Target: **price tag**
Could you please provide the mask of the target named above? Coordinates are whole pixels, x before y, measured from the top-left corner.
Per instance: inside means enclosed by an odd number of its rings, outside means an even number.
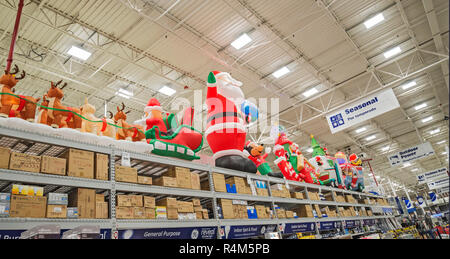
[[[122,153],[122,157],[121,164],[122,166],[131,167],[130,156],[130,154],[126,152],[124,152]]]
[[[286,188],[289,190],[290,189],[289,184],[286,179],[284,179]]]

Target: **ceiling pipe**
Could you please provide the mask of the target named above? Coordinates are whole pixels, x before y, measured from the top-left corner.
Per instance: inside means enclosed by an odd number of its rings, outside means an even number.
[[[16,18],[13,32],[11,41],[9,53],[7,61],[6,70],[7,73],[9,73],[13,59],[14,50],[17,36],[19,28],[20,22],[21,17],[24,4],[24,0],[20,0],[19,3]]]

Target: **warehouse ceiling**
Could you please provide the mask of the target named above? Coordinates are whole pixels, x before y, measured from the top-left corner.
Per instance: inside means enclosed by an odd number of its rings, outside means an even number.
[[[204,91],[198,98],[205,99],[207,74],[213,70],[227,71],[244,83],[243,90],[247,98],[279,98],[279,124],[288,129],[290,139],[297,142],[307,157],[311,134],[333,154],[338,151],[364,152],[372,159],[371,163],[378,181],[386,184],[388,178],[413,190],[420,190],[424,186],[417,186],[416,174],[448,165],[448,155],[444,152],[448,143],[448,108],[449,101],[448,64],[448,25],[449,13],[447,0],[338,0],[284,0],[280,1],[262,0],[116,0],[102,1],[26,0],[13,62],[27,71],[28,77],[16,85],[16,93],[40,97],[48,90],[51,81],[68,81],[63,102],[70,106],[80,106],[86,97],[97,109],[97,116],[103,116],[106,107],[112,112],[122,101],[130,111],[129,122],[142,118],[144,107],[150,98],[157,97],[166,111],[176,111],[188,101],[194,104],[194,90]],[[382,89],[393,88],[401,107],[339,133],[332,135],[324,116],[329,112]],[[5,65],[19,0],[0,0],[0,65]],[[390,167],[386,154],[427,141],[433,145],[436,155],[414,162],[410,166],[398,168]],[[261,127],[249,137],[269,145],[274,142],[269,137],[272,116],[260,121],[268,127]],[[74,45],[93,53],[86,61],[70,56],[67,52]],[[230,44],[244,33],[253,40],[238,51]],[[383,14],[384,20],[368,29],[365,22],[379,13]],[[291,71],[277,79],[271,74],[285,66]],[[177,91],[170,97],[158,92],[165,85]],[[384,52],[400,46],[401,52],[386,59]],[[131,97],[125,98],[116,94],[121,88],[133,93]],[[307,98],[302,93],[313,88],[319,92]],[[204,105],[195,108],[200,118],[205,116]],[[427,107],[416,111],[415,105],[427,103]],[[402,86],[414,81],[415,85],[407,89]],[[433,119],[423,124],[422,119],[430,116]],[[362,127],[367,129],[359,134],[354,131]],[[211,154],[207,145],[202,153]],[[365,140],[372,135],[377,137],[373,140]]]

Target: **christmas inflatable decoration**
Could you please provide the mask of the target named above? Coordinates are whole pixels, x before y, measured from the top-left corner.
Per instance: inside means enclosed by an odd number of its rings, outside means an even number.
[[[114,126],[114,122],[112,119],[113,115],[111,114],[109,119],[104,118],[100,119],[95,116],[96,109],[93,105],[89,104],[87,98],[85,98],[85,104],[80,108],[82,117],[82,123],[81,132],[85,132],[95,134],[99,136],[106,136],[115,139],[116,135],[116,131]]]
[[[336,174],[334,161],[328,157],[323,148],[319,146],[313,135],[311,135],[311,146],[313,150],[312,157],[309,161],[316,169],[316,173],[319,175],[319,179],[323,185],[327,185],[337,187],[336,179],[338,174]]]
[[[148,103],[144,110],[145,112],[145,117],[141,120],[135,122],[136,124],[145,125],[146,129],[145,134],[148,143],[154,146],[152,153],[159,155],[173,157],[188,160],[200,159],[196,154],[196,153],[200,151],[203,145],[203,136],[201,132],[193,128],[192,126],[194,110],[190,107],[185,110],[181,125],[178,124],[175,114],[171,113],[163,113],[162,109],[158,100],[153,97]]]
[[[258,109],[255,104],[252,103],[247,100],[246,100],[242,103],[241,108],[241,110],[245,119],[245,122],[248,124],[255,122],[258,118],[259,117],[259,113]]]
[[[121,103],[123,108],[115,107],[117,108],[117,112],[114,116],[114,124],[116,124],[119,128],[117,131],[116,135],[116,139],[119,140],[125,140],[129,141],[138,142],[142,141],[144,142],[146,141],[144,132],[144,128],[140,125],[131,125],[126,122],[127,118],[127,114],[131,111],[124,112],[125,108],[125,106],[123,102]]]
[[[267,158],[268,154],[269,153],[267,153],[263,155],[264,150],[264,146],[262,144],[260,145],[250,141],[247,141],[244,151],[245,154],[247,154],[249,159],[252,160],[256,167],[259,174],[262,175],[266,175],[272,173],[272,171],[265,159]]]
[[[335,154],[336,160],[341,170],[345,176],[344,183],[344,187],[349,190],[358,191],[362,192],[364,188],[363,173],[363,168],[359,165],[361,165],[361,160],[354,154],[349,156],[350,161],[348,161],[346,156],[343,152],[339,152]]]
[[[208,78],[206,103],[208,108],[207,121],[205,135],[211,149],[214,154],[213,157],[216,166],[230,169],[252,173],[256,173],[256,168],[254,164],[243,152],[246,140],[246,130],[244,124],[244,120],[240,118],[241,111],[239,109],[244,101],[244,95],[241,89],[242,83],[232,78],[230,74],[225,72],[214,71],[209,74]]]
[[[17,65],[15,65],[13,70],[10,72],[5,71],[5,73],[0,79],[0,85],[2,85],[1,93],[0,106],[0,117],[15,117],[23,119],[32,122],[35,120],[36,104],[40,99],[40,98],[37,99],[30,96],[14,95],[15,90],[13,89],[16,84],[26,76],[26,72],[23,70],[20,76],[16,76],[17,73],[19,73],[19,69]]]
[[[67,82],[60,88],[57,87],[63,82],[61,80],[55,84],[51,81],[51,87],[48,91],[46,95],[49,99],[49,105],[48,107],[53,109],[48,109],[48,116],[52,122],[50,126],[57,128],[70,128],[75,129],[80,131],[82,124],[82,118],[73,114],[75,113],[80,114],[81,110],[78,108],[68,107],[62,105],[61,100],[64,96],[63,89],[67,86]]]
[[[42,124],[50,126],[52,123],[52,117],[51,119],[48,115],[48,110],[49,109],[45,108],[49,106],[49,101],[50,100],[46,99],[46,95],[44,95],[43,98],[41,105],[38,110],[38,116],[36,122]]]

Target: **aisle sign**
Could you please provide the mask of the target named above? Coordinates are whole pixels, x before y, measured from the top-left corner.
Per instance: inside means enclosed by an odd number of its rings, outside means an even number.
[[[436,190],[437,195],[438,194],[449,193],[449,186],[441,188],[440,188]]]
[[[276,232],[277,230],[277,225],[246,225],[242,226],[224,226],[220,227],[224,230],[224,235],[221,237],[224,239],[233,239],[244,238],[260,236],[270,232]]]
[[[427,183],[430,190],[441,188],[448,187],[449,185],[449,178],[446,178],[442,179]]]
[[[449,177],[448,173],[448,169],[445,167],[437,169],[417,175],[417,177],[419,184],[422,184],[430,181],[433,180],[444,178],[448,178]]]
[[[425,204],[423,196],[419,196],[421,195],[417,196],[417,200],[419,207],[425,207]]]
[[[190,227],[188,228],[174,228],[160,229],[162,228],[154,229],[135,229],[119,230],[119,239],[217,239],[217,227]]]
[[[363,222],[364,225],[368,226],[375,225],[375,219],[364,219]]]
[[[320,222],[319,229],[319,230],[323,231],[325,230],[329,230],[336,229],[341,227],[341,222],[339,221],[330,221],[328,222]]]
[[[398,166],[404,163],[413,161],[427,156],[432,155],[435,153],[430,143],[426,142],[416,146],[411,147],[395,153],[389,155],[388,157],[389,163],[390,161],[391,166]]]
[[[336,111],[326,115],[329,126],[332,133],[333,134],[380,115],[400,107],[399,103],[392,89],[391,88],[368,96],[352,103]]]
[[[352,228],[359,227],[360,225],[360,221],[358,220],[346,220],[345,223],[345,228]]]
[[[431,202],[433,202],[434,203],[437,199],[437,197],[435,193],[434,192],[430,192],[428,193],[431,200]]]
[[[284,234],[296,233],[305,232],[314,232],[315,230],[315,224],[310,222],[311,223],[286,223],[284,226]]]

